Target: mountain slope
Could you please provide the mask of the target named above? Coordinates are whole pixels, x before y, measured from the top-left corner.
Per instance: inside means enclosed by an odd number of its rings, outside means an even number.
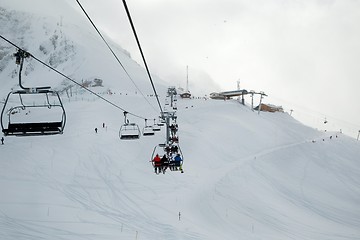
[[[360,147],[354,140],[341,135],[330,140],[329,133],[321,133],[300,124],[285,114],[258,114],[235,102],[222,102],[198,100],[179,100],[178,116],[180,143],[185,156],[184,165],[185,173],[169,172],[163,175],[155,175],[149,162],[153,146],[164,141],[164,132],[148,138],[144,137],[137,141],[122,141],[118,139],[119,118],[110,107],[99,101],[76,101],[65,104],[70,117],[65,133],[60,136],[17,138],[6,138],[5,146],[1,146],[2,156],[0,178],[0,188],[3,196],[0,203],[2,239],[46,238],[51,239],[134,239],[137,234],[139,239],[338,239],[356,239],[359,235],[359,165],[357,158],[360,152]],[[142,97],[128,95],[121,98],[130,98],[135,108],[144,111],[150,111],[136,100]],[[101,128],[101,122],[107,123],[108,128]],[[94,126],[99,128],[98,135],[93,131]]]
[[[125,70],[117,61],[85,17],[81,18],[78,13],[69,7],[58,11],[67,13],[66,17],[58,16],[44,16],[0,8],[1,13],[0,22],[2,26],[1,35],[20,47],[28,51],[33,55],[74,80],[80,84],[87,81],[92,82],[96,79],[101,79],[105,88],[104,92],[111,88],[113,92],[120,91],[138,92],[144,95],[152,94],[152,89],[145,71],[140,65],[131,59],[128,53],[109,39],[107,40],[114,50]],[[31,58],[25,60],[23,74],[23,84],[28,87],[39,86],[50,86],[60,91],[71,86],[75,86],[72,82],[44,66],[35,60]],[[18,84],[18,71],[13,54],[18,50],[1,39],[0,58],[0,74],[4,87],[0,90],[1,96],[5,95]],[[153,76],[157,88],[164,89],[164,83],[155,76]],[[68,5],[63,4],[63,8]]]

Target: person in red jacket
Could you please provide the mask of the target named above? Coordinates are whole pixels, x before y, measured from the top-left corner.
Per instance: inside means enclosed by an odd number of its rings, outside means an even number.
[[[156,155],[152,161],[154,166],[155,172],[157,174],[159,174],[161,170],[161,159],[159,155],[157,153]]]

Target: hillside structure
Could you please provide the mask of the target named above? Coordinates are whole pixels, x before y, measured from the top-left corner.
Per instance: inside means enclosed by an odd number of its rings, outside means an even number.
[[[254,108],[254,110],[259,110],[260,107],[260,111],[269,112],[284,112],[283,108],[281,107],[283,106],[278,106],[270,104],[265,104],[263,103]]]
[[[217,92],[210,93],[210,98],[215,99],[230,99],[232,97],[236,97],[240,96],[244,97],[243,96],[248,94],[248,91],[244,89],[242,90],[226,91],[217,93]]]
[[[191,98],[191,93],[187,92],[186,92],[179,94],[181,98]]]

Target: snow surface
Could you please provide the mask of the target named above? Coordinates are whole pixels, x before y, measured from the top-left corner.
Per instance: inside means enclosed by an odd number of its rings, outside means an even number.
[[[113,108],[99,100],[89,101],[67,101],[68,124],[63,135],[36,137],[6,137],[5,144],[1,146],[0,177],[1,198],[0,203],[0,239],[137,239],[173,239],[360,239],[359,209],[360,183],[359,165],[360,145],[354,140],[342,135],[335,137],[335,133],[321,133],[300,124],[284,113],[263,113],[259,115],[235,101],[178,100],[178,118],[180,143],[184,156],[184,174],[174,172],[158,175],[154,174],[150,160],[153,146],[164,141],[164,129],[152,137],[144,137],[134,141],[121,141],[117,135],[121,122]],[[146,112],[147,108],[138,104],[139,95],[111,96],[112,101],[129,99],[135,108]],[[98,134],[94,130],[95,126],[99,129]],[[107,127],[101,128],[104,121]]]
[[[360,144],[355,140],[335,132],[321,132],[303,125],[285,113],[257,113],[233,100],[223,101],[196,99],[179,99],[177,103],[180,145],[184,156],[184,173],[170,171],[159,175],[154,174],[150,161],[153,148],[166,140],[164,129],[151,137],[142,137],[138,140],[124,141],[119,139],[119,130],[123,120],[123,112],[92,95],[74,87],[72,96],[62,95],[67,115],[67,122],[63,135],[28,137],[5,137],[5,144],[0,146],[0,239],[8,240],[43,239],[58,240],[179,239],[296,239],[327,240],[360,239]],[[22,13],[13,12],[9,15],[2,14],[2,34],[9,33],[12,26],[9,22],[22,17],[29,19],[23,24],[30,24],[23,35],[14,35],[16,39],[32,38],[23,42],[33,54],[49,62],[52,54],[56,59],[71,56],[64,62],[58,62],[57,68],[76,79],[92,80],[96,77],[103,79],[104,87],[90,87],[102,96],[132,112],[151,119],[157,117],[155,98],[149,95],[151,89],[143,69],[128,57],[125,50],[117,52],[146,96],[141,95],[116,64],[95,34],[90,37],[74,24],[63,28],[64,36],[57,39],[69,41],[75,50],[63,55],[54,48],[42,55],[39,46],[48,44],[58,26],[49,17],[42,21],[36,16],[28,17]],[[2,64],[0,97],[4,98],[11,88],[16,88],[15,64],[11,58],[12,48],[2,44]],[[41,84],[45,75],[52,79],[58,77],[31,59],[24,63],[31,66],[26,77],[26,84]],[[69,85],[59,76],[54,82],[47,83],[60,90]],[[156,79],[162,103],[164,101],[166,86]],[[49,32],[36,30],[31,27],[34,21],[40,21]],[[144,120],[129,116],[131,120],[144,127]],[[117,81],[120,75],[123,81]]]

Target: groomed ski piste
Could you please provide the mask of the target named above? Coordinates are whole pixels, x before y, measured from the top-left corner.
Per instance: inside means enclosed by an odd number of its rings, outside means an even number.
[[[289,240],[339,240],[360,239],[360,145],[358,141],[338,132],[320,131],[302,124],[286,113],[258,113],[234,100],[177,99],[177,116],[179,143],[184,156],[183,173],[169,171],[156,175],[150,161],[154,147],[165,142],[165,127],[153,136],[143,136],[136,140],[119,140],[119,130],[124,121],[123,112],[91,94],[73,87],[73,93],[61,91],[67,119],[63,134],[47,136],[5,137],[4,145],[0,145],[0,240],[7,240],[106,240],[131,239],[148,240],[161,239],[165,240],[186,239],[193,240],[244,239]],[[151,89],[144,70],[119,47],[115,51],[140,89],[136,89],[116,63],[107,49],[85,20],[57,2],[56,10],[66,13],[60,25],[60,18],[42,17],[38,12],[32,15],[1,9],[1,32],[33,54],[78,81],[90,81],[90,89],[112,102],[138,115],[158,117],[155,98],[151,95]],[[29,86],[49,85],[60,91],[70,86],[68,82],[33,60],[26,60],[24,64],[24,85]],[[11,90],[17,88],[16,66],[11,56],[17,50],[1,41],[3,57],[1,61],[1,102]],[[153,77],[164,108],[167,85],[160,79]],[[144,120],[129,116],[130,120],[144,127]],[[102,86],[92,87],[95,78],[104,80]],[[17,1],[10,0],[7,5]]]
[[[64,135],[31,137],[7,137],[5,144],[1,146],[0,177],[1,198],[0,203],[0,239],[170,239],[359,239],[360,222],[358,205],[360,190],[359,162],[360,148],[356,140],[337,133],[324,133],[305,126],[293,119],[286,113],[263,113],[259,115],[236,101],[178,100],[179,139],[184,156],[184,173],[168,171],[164,174],[156,175],[150,162],[151,152],[156,144],[164,142],[164,129],[152,137],[142,137],[138,140],[121,141],[117,135],[121,124],[112,107],[100,101],[73,101],[66,103],[69,118]],[[119,100],[130,99],[136,109],[146,111],[145,107],[136,104],[138,96],[130,94]],[[107,127],[102,128],[103,121]],[[100,129],[95,133],[94,127]]]

